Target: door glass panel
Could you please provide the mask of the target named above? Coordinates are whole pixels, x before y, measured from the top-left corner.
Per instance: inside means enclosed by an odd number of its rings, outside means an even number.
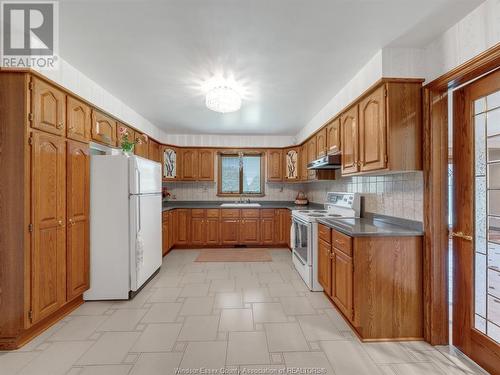
[[[500,343],[500,300],[499,296],[500,290],[500,91],[477,100],[474,104],[475,163],[474,161],[475,173],[475,254],[474,323],[475,328],[492,339]]]

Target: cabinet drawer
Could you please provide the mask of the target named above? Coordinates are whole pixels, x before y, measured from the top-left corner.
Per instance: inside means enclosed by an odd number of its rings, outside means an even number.
[[[196,218],[204,218],[205,216],[205,210],[203,209],[192,209],[191,212],[191,217]]]
[[[243,218],[259,218],[260,216],[260,210],[258,209],[242,209],[241,213]]]
[[[224,218],[239,218],[240,214],[240,210],[238,209],[221,209],[221,216]]]
[[[332,246],[349,256],[352,257],[352,238],[346,235],[335,230],[332,230]]]
[[[219,218],[219,209],[208,209],[207,208],[206,213],[207,218]]]
[[[331,244],[331,240],[332,236],[331,234],[332,230],[328,227],[324,225],[320,224],[318,226],[318,232],[319,238],[326,242],[326,243]]]
[[[261,215],[264,219],[264,217],[273,218],[275,213],[275,210],[273,209],[261,209]]]

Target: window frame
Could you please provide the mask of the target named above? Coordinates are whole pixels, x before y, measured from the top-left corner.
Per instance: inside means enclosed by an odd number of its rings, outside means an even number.
[[[224,197],[265,197],[265,153],[262,151],[240,150],[229,150],[227,151],[219,151],[217,154],[218,163],[217,192],[217,196]],[[243,193],[243,169],[240,168],[239,175],[239,192],[233,193],[222,192],[222,160],[224,156],[228,157],[251,156],[260,156],[260,193]]]

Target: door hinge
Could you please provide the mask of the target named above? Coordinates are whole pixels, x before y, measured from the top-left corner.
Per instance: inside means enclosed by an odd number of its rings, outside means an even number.
[[[33,312],[31,309],[28,313],[28,317],[30,321],[31,322],[33,318]]]
[[[28,115],[28,119],[29,121],[33,121],[34,120],[34,116],[33,113],[29,113]]]
[[[388,95],[387,87],[385,87],[384,90],[384,97],[387,97]]]
[[[32,81],[30,81],[29,84],[29,90],[33,90],[34,86],[34,82]]]
[[[33,144],[33,139],[34,138],[30,137],[28,139],[28,144],[31,145]]]
[[[387,163],[388,163],[388,158],[387,154],[385,155],[384,156],[384,162]]]
[[[28,226],[28,228],[29,232],[33,232],[33,224],[30,223]]]

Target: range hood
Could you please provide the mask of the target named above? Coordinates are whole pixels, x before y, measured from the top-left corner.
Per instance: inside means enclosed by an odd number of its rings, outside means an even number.
[[[341,168],[341,153],[339,152],[334,154],[328,155],[308,163],[307,168],[311,170],[332,170]]]

